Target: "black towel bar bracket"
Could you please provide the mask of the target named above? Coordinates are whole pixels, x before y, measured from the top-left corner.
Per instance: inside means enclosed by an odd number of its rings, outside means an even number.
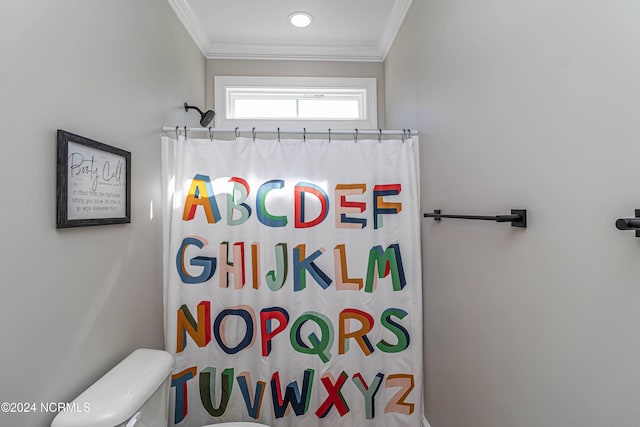
[[[615,224],[617,229],[625,231],[626,230],[635,230],[635,236],[640,238],[640,209],[635,209],[635,218],[621,218],[616,220]]]
[[[434,210],[434,214],[426,213],[422,214],[426,218],[434,218],[434,221],[441,221],[442,218],[459,219],[481,220],[485,220],[497,222],[510,222],[512,227],[527,228],[527,210],[523,209],[511,209],[511,215],[482,216],[480,215],[458,215],[442,214],[440,210]]]

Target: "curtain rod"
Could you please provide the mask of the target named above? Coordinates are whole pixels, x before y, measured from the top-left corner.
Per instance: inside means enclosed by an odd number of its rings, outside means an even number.
[[[418,131],[409,129],[397,130],[367,129],[355,129],[351,130],[343,129],[308,129],[304,128],[296,129],[264,128],[259,129],[254,127],[252,128],[198,128],[181,126],[173,127],[165,126],[161,128],[163,132],[200,132],[223,133],[237,133],[235,134],[247,133],[251,134],[256,133],[283,134],[321,134],[344,135],[396,135],[400,136],[405,135],[418,135]]]

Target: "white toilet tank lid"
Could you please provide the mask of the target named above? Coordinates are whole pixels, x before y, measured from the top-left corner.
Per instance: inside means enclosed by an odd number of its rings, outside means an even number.
[[[60,412],[52,422],[51,427],[112,427],[122,423],[135,414],[138,409],[145,403],[171,373],[174,362],[173,357],[167,352],[160,350],[138,349],[108,372],[76,398],[73,402],[78,409],[88,404],[87,411],[76,411]]]

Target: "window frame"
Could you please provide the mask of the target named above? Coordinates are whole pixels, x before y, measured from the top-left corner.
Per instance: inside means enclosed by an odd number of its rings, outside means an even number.
[[[268,128],[279,127],[283,128],[336,129],[377,129],[377,78],[349,77],[311,77],[233,76],[214,76],[214,108],[216,112],[216,127],[223,128],[245,127]],[[363,100],[359,104],[364,114],[362,119],[333,119],[329,120],[309,118],[284,119],[230,118],[228,114],[232,108],[230,104],[234,95],[227,90],[238,89],[237,94],[252,88],[277,91],[286,90],[299,91],[318,89],[325,89],[327,94],[335,94],[349,90],[363,93]]]

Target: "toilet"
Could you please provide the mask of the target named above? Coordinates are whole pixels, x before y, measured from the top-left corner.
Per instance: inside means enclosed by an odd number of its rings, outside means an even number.
[[[170,378],[174,363],[173,357],[167,352],[159,350],[137,349],[77,397],[69,406],[72,410],[60,412],[51,423],[51,427],[155,427],[168,425]],[[202,427],[270,427],[263,424],[244,422],[228,422],[208,425]]]

